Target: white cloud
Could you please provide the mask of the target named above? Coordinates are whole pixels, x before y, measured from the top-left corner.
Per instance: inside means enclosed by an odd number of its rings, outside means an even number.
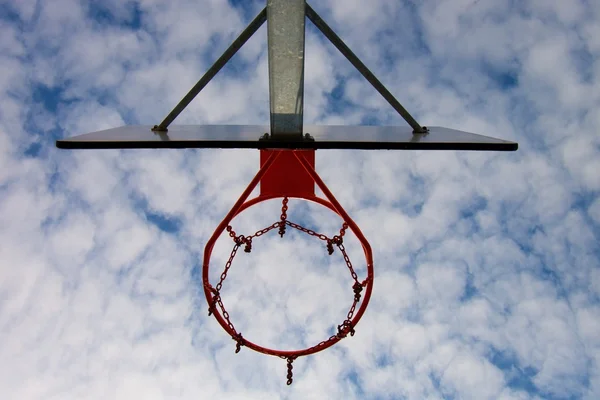
[[[296,360],[294,385],[285,386],[286,361],[243,350],[235,355],[235,343],[208,314],[200,279],[204,244],[258,168],[258,153],[250,150],[65,152],[54,149],[53,139],[132,123],[157,124],[224,50],[263,3],[256,2],[242,10],[228,2],[111,1],[100,4],[62,0],[51,4],[21,1],[5,5],[0,34],[0,304],[0,391],[8,398],[410,398],[597,398],[600,393],[598,302],[600,291],[598,236],[600,221],[598,146],[598,6],[592,2],[485,2],[463,1],[389,2],[330,1],[312,5],[423,124],[445,126],[520,141],[517,153],[317,151],[317,170],[372,243],[375,262],[374,292],[369,308],[352,336],[320,354]],[[327,338],[343,320],[352,301],[351,279],[338,251],[330,258],[320,240],[289,231],[282,240],[275,232],[256,239],[252,254],[239,253],[223,287],[223,299],[238,329],[259,344],[295,349]],[[390,125],[404,123],[382,99],[312,27],[307,36],[305,107],[307,122],[357,124],[364,120]],[[178,123],[266,123],[269,114],[266,33],[264,26],[179,118]],[[290,219],[333,235],[341,221],[319,206],[290,201]],[[279,219],[280,203],[273,201],[255,207],[234,220],[237,233],[249,234]],[[231,250],[231,240],[223,236],[213,251],[210,279],[217,279]],[[348,233],[346,245],[359,277],[366,273],[359,242]]]
[[[453,358],[444,370],[441,380],[444,389],[447,388],[450,395],[455,394],[460,398],[485,399],[492,399],[497,397],[504,384],[502,372],[488,362],[477,357],[469,356],[468,353],[459,355]]]

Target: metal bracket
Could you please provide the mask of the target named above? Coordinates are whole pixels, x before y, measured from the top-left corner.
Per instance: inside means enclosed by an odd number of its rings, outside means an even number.
[[[259,139],[259,141],[276,141],[274,140],[283,141],[293,141],[298,142],[296,141],[314,142],[315,140],[313,136],[308,133],[305,133],[302,137],[301,135],[300,140],[297,139],[299,138],[294,135],[295,136],[277,135],[270,134],[268,133],[264,133]]]

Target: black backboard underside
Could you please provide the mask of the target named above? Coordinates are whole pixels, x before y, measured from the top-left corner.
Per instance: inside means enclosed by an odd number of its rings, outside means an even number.
[[[63,149],[178,148],[241,148],[324,149],[405,150],[469,150],[492,151],[515,151],[518,147],[517,143],[461,131],[439,127],[429,127],[429,132],[425,134],[413,134],[411,127],[385,126],[318,126],[304,125],[304,132],[309,134],[315,140],[303,140],[275,139],[261,140],[262,136],[270,131],[268,125],[171,125],[167,132],[153,132],[150,126],[125,126],[81,135],[56,141],[56,147]]]

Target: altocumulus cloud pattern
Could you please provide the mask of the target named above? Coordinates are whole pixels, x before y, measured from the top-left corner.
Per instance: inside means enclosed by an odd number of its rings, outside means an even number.
[[[205,241],[258,168],[257,151],[60,151],[54,148],[55,139],[125,124],[157,124],[264,5],[264,1],[35,1],[0,1],[0,392],[5,399],[600,399],[600,134],[600,27],[599,1],[471,1],[329,0],[311,4],[422,123],[456,128],[520,142],[517,153],[317,151],[317,169],[373,245],[376,277],[371,305],[352,337],[325,352],[296,361],[294,385],[285,386],[285,361],[245,351],[235,354],[235,343],[209,318],[198,275]],[[294,349],[326,338],[351,304],[351,285],[342,260],[308,237],[293,234],[285,239],[268,236],[254,242],[255,253],[237,258],[222,294],[243,335],[267,346]],[[309,23],[306,48],[305,121],[316,124],[401,124],[405,123]],[[176,121],[189,124],[265,124],[269,121],[266,31],[264,26]],[[340,221],[316,206],[291,201],[289,218],[331,235]],[[236,221],[235,230],[247,234],[278,220],[276,202],[258,207]],[[215,249],[215,271],[225,262],[232,244],[223,238]],[[358,243],[349,239],[346,245],[361,274],[364,268]]]

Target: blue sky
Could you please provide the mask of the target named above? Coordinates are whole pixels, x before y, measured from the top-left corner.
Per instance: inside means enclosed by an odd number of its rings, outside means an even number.
[[[54,148],[55,139],[126,124],[157,124],[263,6],[263,2],[114,0],[92,3],[74,0],[0,2],[0,392],[9,399],[131,398],[318,399],[600,399],[600,118],[597,112],[600,101],[600,5],[589,1],[372,0],[329,0],[311,4],[423,125],[449,127],[520,142],[516,153],[463,152],[317,151],[317,171],[364,232],[374,249],[375,279],[371,304],[352,337],[325,351],[296,361],[294,385],[285,386],[285,361],[244,350],[235,355],[235,344],[208,315],[198,277],[205,242],[259,167],[258,152],[249,150],[63,151]],[[256,241],[253,253],[237,259],[224,288],[224,302],[246,337],[262,344],[290,349],[319,343],[341,321],[353,299],[344,260],[327,256],[323,245],[299,234],[284,240],[273,234]],[[404,125],[401,118],[308,23],[306,47],[305,123]],[[266,124],[269,118],[266,30],[264,26],[176,121],[183,124]],[[289,218],[333,235],[340,222],[324,209],[291,201]],[[235,220],[236,232],[251,233],[279,219],[278,202],[267,202]],[[232,244],[223,238],[215,246],[213,264],[217,270],[227,259]],[[346,247],[360,274],[365,272],[360,246],[351,236]]]

